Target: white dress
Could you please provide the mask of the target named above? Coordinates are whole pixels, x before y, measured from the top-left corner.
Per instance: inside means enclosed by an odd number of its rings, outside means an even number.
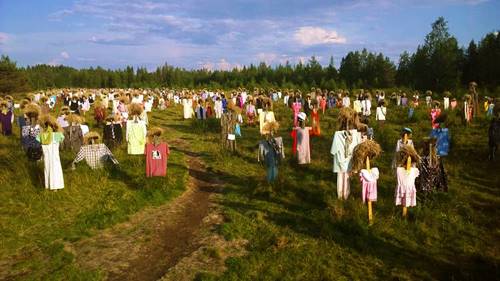
[[[43,154],[44,168],[45,188],[51,190],[64,189],[64,182],[63,173],[59,153],[59,149],[60,143],[64,138],[61,133],[54,133],[52,142],[50,144],[42,145]],[[56,134],[60,134],[57,137]]]
[[[183,107],[184,119],[191,119],[193,115],[192,100],[190,99],[183,99]]]

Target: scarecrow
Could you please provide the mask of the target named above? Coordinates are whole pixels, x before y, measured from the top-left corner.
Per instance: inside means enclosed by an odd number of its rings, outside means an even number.
[[[107,110],[107,108],[103,102],[102,99],[97,99],[94,103],[94,120],[99,128],[106,118]]]
[[[279,125],[277,121],[273,121],[265,124],[263,131],[265,138],[259,142],[259,146],[258,161],[265,164],[267,172],[267,181],[270,183],[274,182],[277,178],[278,174],[278,167],[281,161],[281,160],[285,158],[282,137],[275,137],[275,133],[279,130]]]
[[[471,123],[473,116],[474,112],[473,107],[473,97],[469,94],[465,94],[464,97],[463,116],[465,124],[468,125]]]
[[[372,140],[366,140],[355,147],[353,154],[353,172],[359,172],[360,180],[362,187],[362,197],[363,203],[367,202],[368,206],[368,217],[370,224],[373,220],[372,209],[372,202],[377,201],[377,181],[379,177],[379,169],[371,166],[372,161],[382,153],[381,148],[379,144]]]
[[[339,130],[335,132],[330,152],[333,156],[333,172],[337,174],[337,194],[339,199],[347,199],[350,192],[350,183],[349,179],[352,166],[352,156],[354,148],[361,142],[361,134],[357,129],[359,122],[353,109],[348,107],[343,107],[339,113],[338,121],[340,125]]]
[[[126,140],[128,144],[128,154],[135,155],[143,155],[145,147],[146,141],[147,131],[147,127],[145,121],[140,118],[140,117],[144,110],[142,105],[138,103],[131,103],[128,107],[128,112],[131,119],[127,121],[126,126]]]
[[[73,113],[66,116],[66,121],[68,122],[68,126],[63,129],[64,135],[64,140],[62,144],[62,149],[69,149],[76,153],[79,151],[83,143],[83,133],[81,125],[84,121],[83,117]]]
[[[477,83],[474,81],[473,81],[469,83],[469,94],[471,97],[471,105],[473,113],[472,114],[473,117],[477,117],[479,113],[479,96],[477,90]]]
[[[263,101],[263,110],[259,115],[259,120],[260,130],[261,136],[263,133],[263,126],[268,122],[276,121],[275,118],[274,112],[272,110],[272,106],[271,102],[269,98],[264,98]]]
[[[422,200],[428,199],[429,195],[438,190],[446,192],[448,191],[447,179],[446,172],[437,152],[437,138],[425,138],[422,144],[422,156],[418,164],[418,168],[420,175],[416,181],[416,190]]]
[[[493,110],[493,117],[490,124],[488,132],[489,142],[488,140],[489,148],[489,159],[491,160],[495,160],[497,150],[500,145],[500,98],[496,98],[495,103]]]
[[[0,119],[1,133],[6,136],[12,135],[12,123],[14,118],[12,110],[10,110],[8,104],[7,100],[1,100],[0,103]]]
[[[24,114],[26,117],[26,125],[22,127],[21,138],[21,142],[23,147],[26,152],[28,159],[35,161],[40,160],[43,154],[41,145],[36,139],[39,134],[40,134],[41,130],[40,126],[38,124],[38,120],[41,111],[39,106],[35,103],[31,103],[26,106],[24,110]]]
[[[114,164],[118,164],[118,162],[115,158],[112,153],[109,149],[105,144],[101,143],[101,139],[100,135],[96,132],[90,132],[85,135],[84,140],[84,145],[80,149],[76,157],[72,163],[72,169],[75,170],[75,164],[83,160],[85,160],[88,166],[92,169],[99,169],[103,167],[106,161],[106,160],[110,160]]]
[[[55,118],[49,115],[43,115],[39,121],[43,131],[35,138],[41,144],[43,152],[45,187],[46,189],[53,190],[64,189],[64,182],[59,153],[59,145],[64,140],[64,136]]]
[[[312,128],[305,126],[307,116],[304,112],[300,112],[298,115],[299,126],[295,127],[292,132],[293,142],[293,147],[292,149],[297,155],[298,164],[308,164],[311,162],[310,155],[310,132]]]
[[[162,177],[166,176],[167,172],[167,160],[170,153],[168,144],[162,140],[163,131],[164,130],[158,127],[154,127],[148,131],[148,142],[145,149],[146,157],[146,176],[149,177],[158,176]]]
[[[122,127],[121,121],[118,116],[114,115],[116,116],[109,116],[106,120],[104,127],[103,132],[104,143],[111,149],[112,149],[118,146],[122,143],[123,138]]]
[[[235,132],[238,121],[237,115],[234,110],[234,104],[230,103],[227,108],[227,112],[224,113],[221,118],[221,141],[223,148],[224,148],[233,152],[236,150],[236,137]]]
[[[395,202],[396,206],[403,206],[403,212],[402,210],[403,217],[407,217],[407,208],[416,206],[416,195],[415,180],[419,175],[419,169],[413,166],[414,163],[418,163],[420,157],[412,146],[408,145],[403,145],[397,154],[397,164],[398,166],[396,171],[397,179],[397,183],[395,195]]]
[[[435,121],[437,117],[441,114],[440,103],[439,101],[434,101],[433,103],[433,107],[430,112],[431,122],[432,129],[433,128],[438,128],[439,124],[438,125]]]

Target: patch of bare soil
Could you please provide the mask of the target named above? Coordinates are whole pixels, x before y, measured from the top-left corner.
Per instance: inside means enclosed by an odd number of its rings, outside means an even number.
[[[130,220],[103,231],[95,236],[75,243],[66,245],[66,250],[75,254],[77,263],[83,268],[102,271],[108,280],[157,280],[163,277],[167,280],[188,280],[189,273],[204,270],[216,273],[223,270],[223,257],[233,255],[231,251],[242,252],[238,250],[228,250],[231,243],[235,244],[233,248],[241,248],[245,243],[236,241],[228,242],[216,235],[212,231],[216,224],[221,222],[222,218],[216,208],[214,197],[216,191],[220,190],[221,184],[214,175],[207,172],[198,155],[187,151],[182,151],[188,156],[189,176],[188,188],[182,195],[170,203],[154,208],[149,208],[132,216]],[[202,260],[196,257],[208,254],[211,259]],[[173,142],[180,147],[185,147],[183,141]],[[168,276],[179,276],[173,279]],[[172,149],[181,149],[172,146]],[[208,250],[208,246],[213,247]]]

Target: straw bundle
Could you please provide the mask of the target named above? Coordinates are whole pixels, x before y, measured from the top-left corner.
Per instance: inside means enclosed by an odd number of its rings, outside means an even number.
[[[61,108],[61,112],[59,113],[66,115],[68,115],[70,112],[70,108],[67,106],[62,106]]]
[[[33,103],[30,103],[25,106],[24,113],[28,118],[33,119],[31,118],[37,119],[41,113],[41,109],[40,108],[37,104]]]
[[[96,143],[100,142],[101,138],[99,134],[100,133],[94,132],[96,131],[92,131],[85,134],[85,135],[83,139],[84,144],[89,144],[93,143],[91,142],[93,139],[94,144],[98,144]]]
[[[340,109],[338,117],[338,121],[340,125],[340,130],[343,130],[348,129],[347,126],[349,124],[351,128],[354,124],[356,113],[352,108],[348,107],[344,107]]]
[[[52,128],[54,132],[62,130],[57,122],[56,118],[48,114],[44,114],[46,115],[41,116],[39,120],[39,123],[42,128],[46,129],[49,127],[51,127]]]
[[[413,147],[408,145],[403,145],[397,155],[397,161],[398,165],[403,166],[405,166],[407,162],[407,158],[411,156],[412,163],[417,163],[420,159],[420,157]]]
[[[81,124],[85,121],[83,117],[76,114],[70,114],[64,119],[70,124]]]
[[[129,115],[134,116],[138,116],[142,114],[143,110],[144,110],[142,105],[137,103],[133,103],[128,106],[128,109]]]
[[[381,146],[376,142],[372,140],[367,140],[356,146],[353,152],[353,172],[357,172],[364,168],[366,164],[366,159],[368,156],[370,160],[372,160],[380,155],[382,151]]]
[[[271,121],[273,122],[269,122],[265,123],[262,130],[263,134],[270,134],[272,132],[277,132],[277,131],[279,128],[279,123],[275,121]]]

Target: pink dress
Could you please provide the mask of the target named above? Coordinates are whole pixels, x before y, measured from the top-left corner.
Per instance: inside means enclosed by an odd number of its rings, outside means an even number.
[[[363,168],[360,172],[360,180],[362,187],[362,198],[364,204],[366,202],[366,200],[371,201],[377,201],[377,181],[379,177],[379,172],[378,168],[371,168],[371,170],[369,171]]]
[[[419,175],[419,169],[412,167],[408,173],[404,167],[397,167],[397,180],[398,184],[396,189],[395,200],[395,205],[402,205],[405,207],[411,207],[416,206],[416,195],[415,180]]]
[[[292,104],[292,108],[294,115],[294,127],[297,127],[298,125],[298,115],[302,106],[300,102],[295,102]]]

